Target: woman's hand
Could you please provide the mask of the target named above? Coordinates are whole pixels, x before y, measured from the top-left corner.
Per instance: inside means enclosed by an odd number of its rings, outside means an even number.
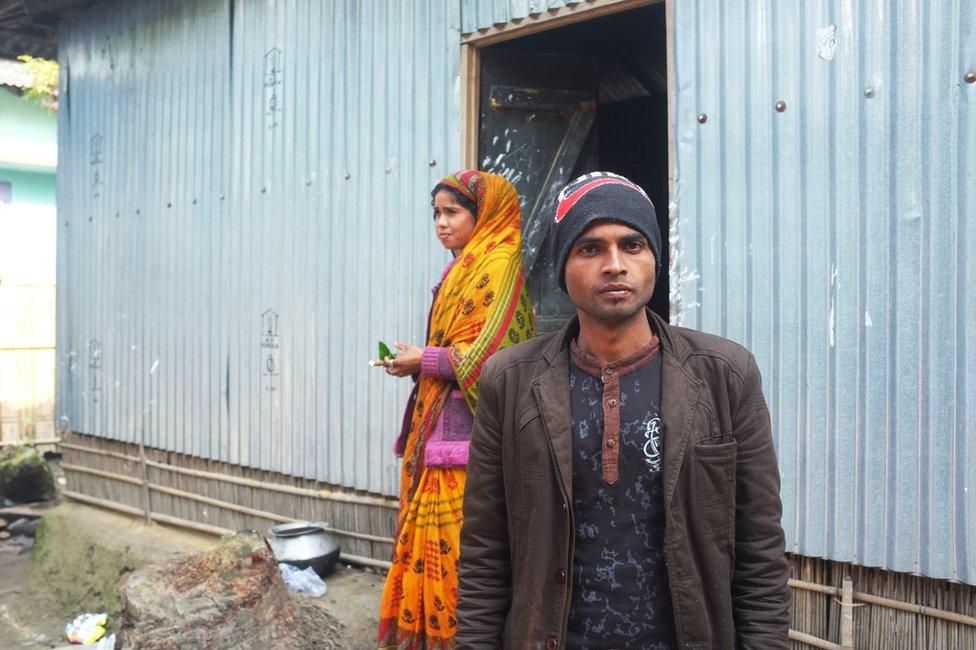
[[[393,344],[397,351],[397,355],[395,359],[388,359],[384,360],[384,365],[387,373],[393,376],[400,377],[410,376],[419,373],[421,369],[421,360],[423,352],[423,348],[395,341]]]

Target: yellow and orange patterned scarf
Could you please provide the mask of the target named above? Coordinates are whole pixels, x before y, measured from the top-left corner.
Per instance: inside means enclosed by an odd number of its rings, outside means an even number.
[[[518,195],[513,185],[505,177],[481,171],[462,171],[441,180],[476,203],[478,210],[477,222],[471,238],[442,282],[431,311],[428,346],[448,347],[456,379],[473,413],[477,402],[479,378],[484,364],[491,355],[503,347],[531,338],[536,330],[529,296],[524,286],[520,226],[521,212]],[[421,375],[418,382],[416,401],[409,434],[415,444],[409,444],[404,458],[415,468],[421,465],[423,443],[434,429],[449,394],[454,387],[453,382]],[[401,496],[409,500],[409,493]]]

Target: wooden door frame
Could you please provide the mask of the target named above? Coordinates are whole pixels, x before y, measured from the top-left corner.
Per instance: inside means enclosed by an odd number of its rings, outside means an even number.
[[[674,202],[675,185],[676,153],[674,127],[675,122],[674,109],[675,88],[674,83],[674,29],[673,0],[584,0],[578,3],[543,12],[462,35],[460,74],[462,95],[461,100],[461,155],[463,168],[475,170],[478,166],[478,154],[481,70],[481,49],[494,44],[604,16],[661,3],[665,3],[667,60],[669,201]],[[672,224],[674,215],[669,213]]]

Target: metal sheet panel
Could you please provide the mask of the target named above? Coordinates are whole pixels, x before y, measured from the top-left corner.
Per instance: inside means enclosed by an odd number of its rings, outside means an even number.
[[[520,19],[546,11],[586,1],[587,0],[460,0],[461,20],[462,32],[467,33],[473,32],[478,29],[484,29],[494,25]]]
[[[514,0],[367,3],[255,2],[154,3],[144,0],[80,15],[64,26],[61,44],[65,97],[60,114],[63,157],[60,171],[58,381],[60,426],[151,445],[390,494],[396,490],[396,463],[388,451],[408,388],[364,367],[378,338],[420,340],[430,287],[445,259],[424,220],[428,187],[457,161],[458,35],[563,4]],[[693,0],[673,3],[676,175],[672,234],[674,320],[735,339],[753,350],[763,371],[783,476],[784,523],[791,552],[976,583],[976,435],[972,410],[976,397],[976,304],[970,282],[976,275],[976,202],[965,182],[976,174],[976,87],[961,80],[976,64],[976,10],[962,2],[818,0],[803,3]],[[836,48],[820,47],[832,24]]]
[[[676,321],[740,341],[755,353],[764,376],[780,460],[788,551],[976,583],[976,326],[976,239],[972,231],[976,218],[972,181],[976,168],[976,85],[963,82],[966,71],[976,68],[976,6],[963,2],[818,0],[802,3],[698,0],[674,3],[675,105],[677,176],[671,239],[677,266],[672,281]]]
[[[431,288],[449,257],[432,235],[428,189],[458,162],[459,7],[456,1],[329,2],[140,1],[103,3],[66,21],[61,33],[63,99],[60,120],[62,163],[59,173],[58,425],[83,432],[310,478],[386,494],[397,493],[398,464],[391,451],[409,386],[365,365],[381,339],[421,342]]]

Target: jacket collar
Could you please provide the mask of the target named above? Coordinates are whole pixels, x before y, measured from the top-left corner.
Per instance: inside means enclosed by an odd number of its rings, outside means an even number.
[[[652,327],[661,340],[661,347],[664,352],[671,355],[679,364],[683,364],[691,353],[691,349],[687,342],[677,333],[673,327],[657,314],[645,307],[645,313]],[[576,338],[579,332],[579,316],[573,316],[544,347],[543,354],[550,366],[570,347],[570,343]]]

